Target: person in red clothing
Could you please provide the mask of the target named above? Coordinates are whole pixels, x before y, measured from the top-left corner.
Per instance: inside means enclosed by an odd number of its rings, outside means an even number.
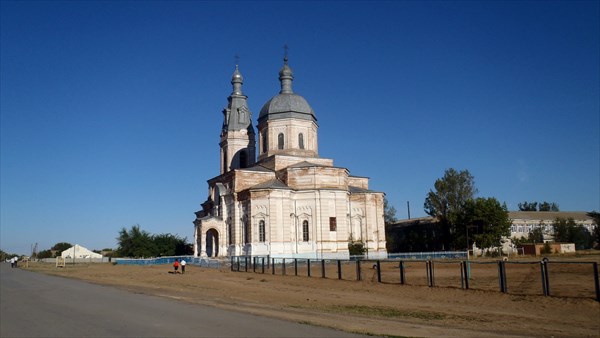
[[[178,273],[178,269],[180,264],[179,263],[178,259],[177,258],[173,264],[174,269],[175,273]]]

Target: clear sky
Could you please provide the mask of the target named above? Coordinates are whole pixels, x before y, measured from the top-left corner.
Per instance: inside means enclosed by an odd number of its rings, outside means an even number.
[[[598,1],[440,1],[344,2],[64,1],[1,1],[1,93],[1,216],[0,249],[28,255],[34,242],[41,251],[62,240],[94,249],[115,248],[118,229],[136,224],[150,233],[172,233],[192,240],[194,213],[207,198],[207,180],[219,174],[219,134],[237,53],[245,91],[255,120],[262,105],[279,91],[278,72],[282,65],[283,45],[289,44],[289,63],[295,74],[294,91],[308,99],[318,118],[320,156],[334,159],[334,165],[348,168],[353,175],[371,177],[370,188],[384,192],[400,218],[407,218],[407,201],[413,217],[424,216],[423,203],[426,195],[447,168],[470,170],[481,197],[495,197],[514,211],[521,201],[555,201],[563,211],[600,211],[600,10]]]

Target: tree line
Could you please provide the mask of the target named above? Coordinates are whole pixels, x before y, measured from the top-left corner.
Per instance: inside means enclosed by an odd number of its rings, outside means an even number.
[[[141,229],[139,225],[133,225],[129,230],[124,227],[120,230],[117,238],[118,246],[116,252],[119,257],[131,257],[136,258],[151,257],[188,255],[193,254],[193,249],[192,245],[188,243],[186,237],[182,238],[176,235],[166,233],[153,235],[146,231]]]
[[[558,204],[554,202],[546,202],[546,201],[538,203],[539,202],[530,202],[524,201],[526,202],[518,203],[519,212],[520,211],[538,211],[545,212],[552,211],[556,212],[560,211],[559,208]]]

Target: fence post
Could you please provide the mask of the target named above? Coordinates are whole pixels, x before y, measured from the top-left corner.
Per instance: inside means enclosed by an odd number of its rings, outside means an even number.
[[[356,262],[356,267],[357,281],[360,281],[361,279],[361,268],[360,259],[357,259]]]
[[[600,286],[598,270],[598,264],[597,262],[593,262],[594,278],[595,283],[596,299],[599,303],[600,301]]]
[[[400,277],[400,282],[403,286],[405,283],[405,276],[404,265],[404,261],[401,260],[399,263]]]
[[[506,276],[506,262],[504,261],[501,262],[502,266],[502,270],[504,283],[504,292],[507,293],[508,293],[508,284]]]
[[[499,261],[497,262],[498,266],[499,286],[500,292],[505,293],[506,293],[506,284],[505,278],[503,261]]]
[[[321,266],[322,278],[325,278],[326,277],[325,270],[325,261],[323,258],[321,261]]]
[[[381,275],[380,260],[377,260],[377,275],[378,281],[380,284],[382,280],[381,279]]]
[[[544,271],[545,275],[545,279],[547,295],[549,296],[551,295],[550,288],[549,275],[548,271],[549,267],[548,261],[545,261],[544,263],[545,267]]]
[[[338,274],[338,279],[342,279],[341,263],[341,262],[338,258],[337,262]]]
[[[433,276],[433,261],[427,261],[429,264],[429,285],[430,287],[434,287],[435,285],[435,279]]]
[[[461,286],[462,289],[465,289],[465,281],[464,274],[463,261],[461,261],[460,264],[460,270]]]
[[[308,277],[311,277],[311,268],[310,259],[307,259],[307,273]]]
[[[542,286],[544,296],[548,296],[549,295],[547,289],[545,269],[546,268],[545,263],[546,262],[542,261],[541,260],[540,265],[541,276]]]
[[[275,273],[275,258],[272,258],[272,267],[271,265],[272,271],[273,276]]]
[[[253,272],[256,273],[256,261],[257,257],[252,257],[253,265],[252,263],[253,267]]]
[[[299,275],[298,274],[298,271],[297,258],[294,259],[294,264],[295,276]]]
[[[245,272],[248,272],[248,256],[244,256],[245,268]]]
[[[283,258],[282,265],[282,275],[286,275],[286,260],[287,259]]]
[[[231,267],[231,271],[234,271],[234,256],[231,256],[231,265],[230,263]]]
[[[265,257],[261,257],[262,273],[263,275],[265,272]]]
[[[465,289],[469,289],[469,270],[468,261],[463,261],[463,271],[464,275]]]

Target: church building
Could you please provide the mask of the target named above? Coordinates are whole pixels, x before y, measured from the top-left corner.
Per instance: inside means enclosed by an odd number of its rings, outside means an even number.
[[[260,111],[255,131],[247,99],[242,90],[243,78],[237,65],[232,77],[233,90],[223,111],[223,122],[220,138],[220,174],[208,180],[208,197],[195,214],[194,253],[195,257],[250,256],[265,256],[286,258],[341,259],[349,257],[349,242],[362,242],[369,258],[387,257],[384,221],[384,193],[369,190],[367,177],[352,176],[348,169],[334,166],[332,159],[319,157],[317,116],[305,98],[292,91],[293,74],[286,57],[279,73],[281,91],[265,103]]]

